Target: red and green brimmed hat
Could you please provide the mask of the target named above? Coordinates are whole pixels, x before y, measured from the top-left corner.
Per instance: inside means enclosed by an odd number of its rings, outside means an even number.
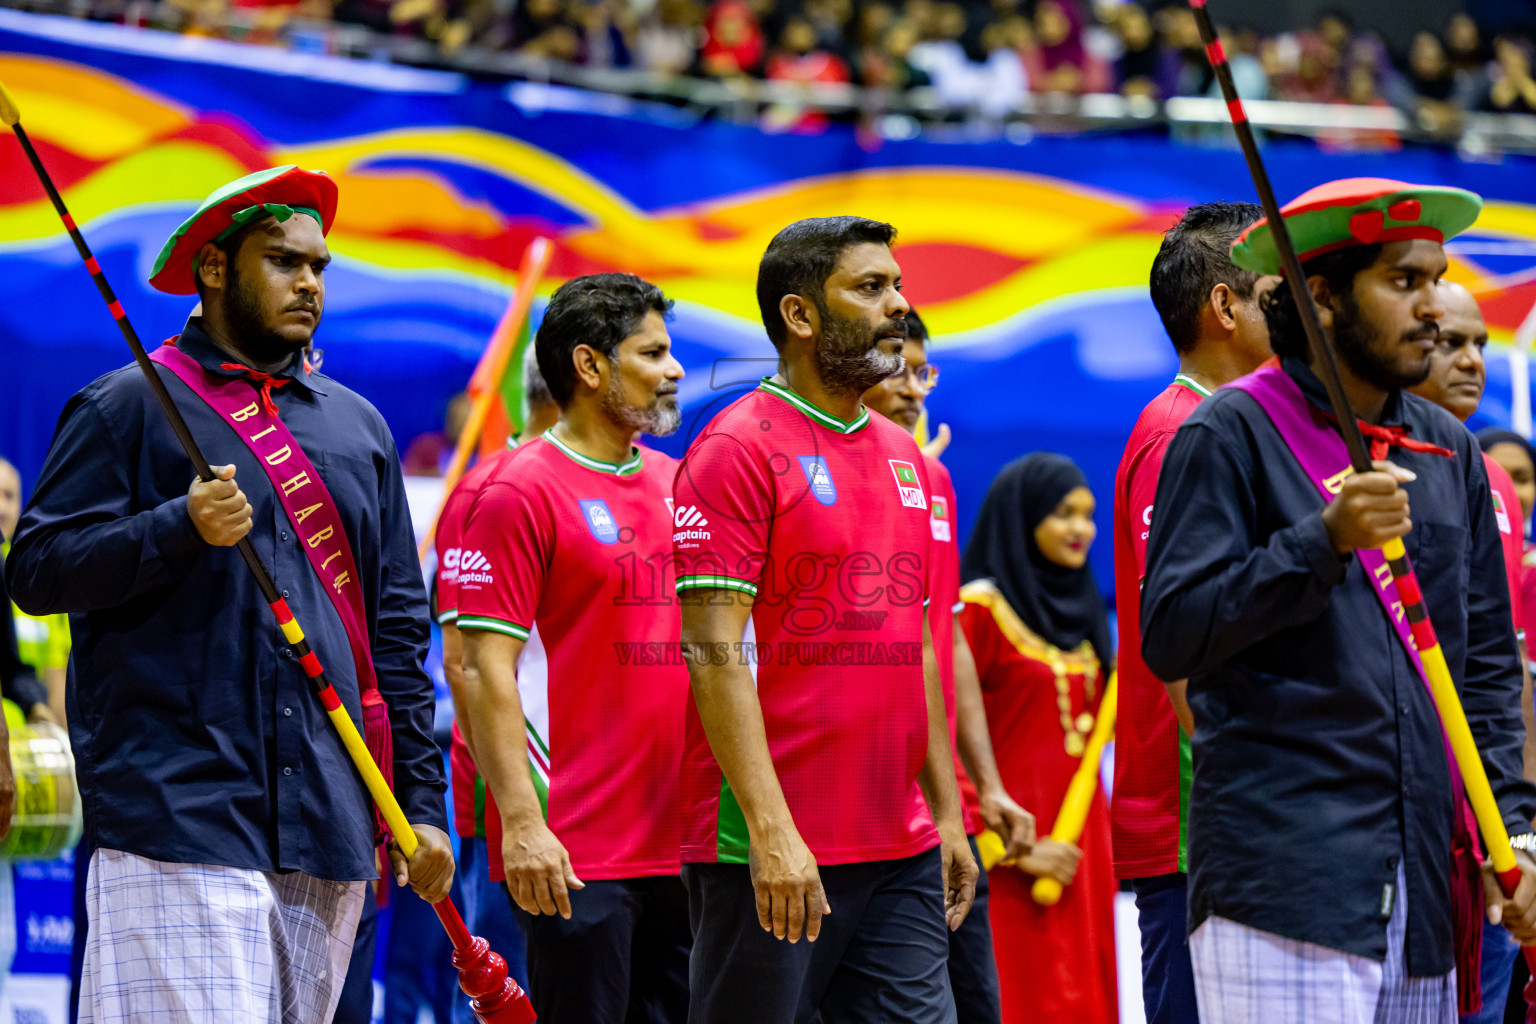
[[[1452,187],[1416,185],[1383,178],[1352,178],[1331,182],[1311,189],[1280,209],[1299,259],[1303,263],[1312,258],[1345,247],[1412,239],[1430,239],[1442,243],[1473,225],[1483,205],[1480,197],[1469,191]],[[1248,227],[1232,246],[1231,259],[1236,266],[1256,273],[1272,275],[1281,273],[1280,259],[1267,217]]]
[[[163,246],[155,262],[149,281],[154,288],[172,294],[194,294],[198,254],[205,244],[219,242],[256,217],[270,214],[282,222],[297,213],[305,213],[320,223],[323,233],[328,233],[336,212],[338,192],[335,182],[324,172],[304,170],[292,164],[257,172],[224,185],[209,196],[191,216],[180,225]]]

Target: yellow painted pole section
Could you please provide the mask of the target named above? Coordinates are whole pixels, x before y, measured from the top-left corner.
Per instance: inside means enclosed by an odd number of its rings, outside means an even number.
[[[1100,709],[1097,720],[1081,761],[1070,783],[1051,833],[1051,838],[1059,842],[1074,843],[1081,837],[1099,780],[1099,770],[1104,747],[1114,734],[1117,706],[1117,674],[1112,673]],[[1053,877],[1041,876],[1033,883],[1032,896],[1039,905],[1050,906],[1058,902],[1063,894],[1063,885]]]
[[[401,808],[369,752],[363,739],[345,708],[339,707],[328,711],[328,715],[378,807],[401,852],[408,858],[414,853],[418,843],[414,832],[407,821]]]
[[[1466,791],[1495,871],[1502,874],[1516,868],[1516,862],[1505,827],[1456,689],[1440,646],[1420,653],[1453,755],[1460,769]],[[1393,539],[1381,549],[1389,561],[1405,557],[1405,549],[1400,539]]]

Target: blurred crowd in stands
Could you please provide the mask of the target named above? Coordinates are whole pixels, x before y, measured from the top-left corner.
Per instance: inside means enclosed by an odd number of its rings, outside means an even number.
[[[270,39],[290,19],[366,26],[374,32],[430,39],[445,56],[467,49],[507,51],[588,68],[641,70],[657,76],[852,84],[901,91],[928,86],[944,106],[1003,118],[1029,94],[1115,94],[1161,100],[1176,96],[1217,95],[1192,15],[1183,0],[968,0],[657,0],[163,0],[152,22],[187,33]],[[1309,28],[1267,37],[1239,24],[1221,29],[1244,98],[1397,107],[1430,131],[1453,129],[1463,110],[1536,114],[1531,36],[1515,33],[1491,34],[1465,13],[1453,14],[1440,32],[1419,31],[1404,51],[1395,53],[1378,32],[1338,10],[1324,14]]]

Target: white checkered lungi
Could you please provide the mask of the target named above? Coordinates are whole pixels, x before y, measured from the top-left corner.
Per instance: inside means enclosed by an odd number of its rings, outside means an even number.
[[[1405,946],[1407,912],[1403,869],[1399,865],[1394,904],[1387,928],[1387,953],[1384,961],[1348,954],[1323,946],[1286,938],[1219,917],[1208,918],[1189,937],[1201,1024],[1457,1024],[1456,970],[1434,977],[1412,977],[1407,974]]]
[[[329,1024],[340,997],[368,883],[325,881],[300,872],[277,873],[212,865],[167,863],[115,850],[97,849],[90,862],[86,896],[89,926],[81,985],[79,1024],[153,1021],[163,1024]]]

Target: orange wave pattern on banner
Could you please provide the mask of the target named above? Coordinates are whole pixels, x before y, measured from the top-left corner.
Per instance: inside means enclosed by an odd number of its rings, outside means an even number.
[[[989,326],[1052,299],[1110,289],[1142,288],[1161,234],[1179,211],[1151,207],[1143,200],[1089,189],[1064,179],[999,170],[940,167],[888,168],[806,179],[648,212],[578,167],[517,139],[469,126],[415,126],[291,147],[272,143],[221,112],[194,110],[98,69],[30,56],[0,53],[0,77],[14,90],[29,129],[79,222],[157,204],[191,208],[220,184],[255,169],[287,162],[324,170],[336,177],[343,197],[331,238],[332,250],[352,260],[406,274],[450,273],[506,286],[529,239],[543,233],[557,246],[546,290],[579,273],[621,269],[647,277],[678,298],[750,320],[757,316],[751,286],[762,251],[777,230],[795,219],[855,212],[899,225],[898,255],[909,278],[908,292],[937,333],[952,335]],[[58,222],[24,166],[14,138],[0,141],[0,245],[12,250],[59,242]],[[1450,274],[1481,293],[1496,338],[1507,338],[1536,300],[1536,274],[1493,275],[1471,258],[1455,256]],[[568,210],[578,223],[569,227],[464,197],[436,167],[462,166],[497,176]],[[1476,230],[1489,238],[1536,243],[1536,206],[1490,202]]]

